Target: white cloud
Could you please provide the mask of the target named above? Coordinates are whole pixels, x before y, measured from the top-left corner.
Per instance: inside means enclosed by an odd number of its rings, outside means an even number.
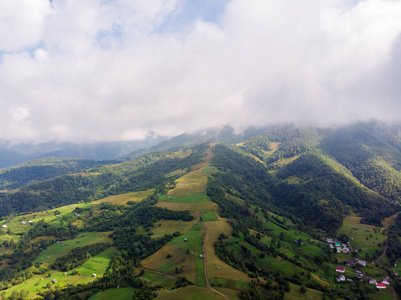
[[[10,26],[16,29],[12,32],[0,31],[0,49],[13,52],[4,53],[0,66],[0,127],[0,138],[10,138],[3,133],[11,131],[15,138],[52,139],[81,141],[96,140],[139,139],[152,132],[165,135],[229,124],[239,128],[277,122],[307,122],[325,125],[374,118],[400,118],[393,113],[400,110],[399,96],[400,90],[395,83],[400,74],[393,66],[398,62],[401,52],[394,49],[401,32],[401,2],[390,0],[370,0],[358,1],[334,0],[276,1],[257,0],[251,1],[233,0],[228,3],[218,23],[208,23],[198,17],[175,31],[162,31],[163,22],[182,12],[182,2],[157,0],[147,1],[53,0],[51,7],[48,1],[22,1],[17,9],[13,1],[0,0],[0,23],[3,28]],[[15,125],[15,107],[23,107],[30,114],[21,119],[24,129]],[[41,47],[30,53],[23,50],[39,43]]]

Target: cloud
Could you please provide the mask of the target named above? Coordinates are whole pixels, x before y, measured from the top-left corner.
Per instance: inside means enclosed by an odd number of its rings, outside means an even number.
[[[21,1],[17,10],[13,0],[0,0],[0,23],[3,28],[10,27],[11,31],[0,30],[0,49],[2,56],[0,67],[0,138],[30,139],[42,141],[55,139],[73,141],[142,139],[149,134],[172,135],[214,126],[232,125],[238,130],[248,127],[283,122],[297,122],[322,125],[329,125],[376,118],[400,121],[396,112],[400,111],[399,64],[400,58],[401,2],[392,0],[371,0],[357,1],[333,0],[277,1],[255,0],[250,3],[242,0],[221,1],[213,8],[213,2],[207,1],[197,10],[185,1],[145,1],[55,0],[50,3],[46,1]],[[22,108],[27,112],[16,119],[16,112]]]

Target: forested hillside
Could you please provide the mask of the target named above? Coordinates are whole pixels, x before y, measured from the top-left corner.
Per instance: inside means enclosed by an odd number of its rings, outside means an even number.
[[[0,194],[0,289],[1,299],[141,299],[195,299],[199,296],[212,299],[349,299],[395,299],[393,295],[401,290],[398,261],[401,250],[399,175],[401,160],[399,154],[401,144],[396,129],[369,123],[334,129],[299,128],[293,126],[277,127],[245,140],[235,136],[237,144],[207,142],[189,148],[183,147],[174,151],[154,152],[132,159],[127,156],[115,161],[96,162],[87,160],[54,158],[37,160],[0,171],[0,183],[3,190]],[[388,277],[390,285],[381,293],[372,282]],[[337,271],[344,269],[344,281]]]

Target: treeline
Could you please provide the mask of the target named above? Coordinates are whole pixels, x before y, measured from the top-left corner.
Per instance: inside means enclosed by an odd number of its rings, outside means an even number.
[[[42,160],[44,165],[25,165],[12,168],[0,173],[0,189],[16,189],[28,184],[36,183],[40,181],[46,180],[54,177],[95,167],[100,163],[89,160],[66,160],[58,159],[53,165],[51,161],[47,165],[46,160]]]
[[[191,221],[193,218],[189,211],[174,211],[154,206],[158,201],[158,196],[155,194],[149,196],[142,201],[134,204],[126,209],[122,212],[106,209],[105,209],[97,216],[89,220],[85,225],[85,230],[90,231],[98,231],[102,232],[114,230],[118,228],[129,227],[135,228],[141,225],[147,228],[153,226],[156,221],[161,219],[170,220],[176,220]]]
[[[77,228],[75,226],[69,225],[65,227],[53,227],[41,220],[32,228],[26,233],[22,233],[20,240],[12,254],[8,257],[10,260],[8,264],[10,267],[0,269],[0,290],[3,289],[9,288],[14,285],[20,284],[34,275],[33,271],[27,271],[27,269],[33,265],[33,261],[39,256],[39,254],[49,246],[55,243],[55,239],[40,239],[36,242],[32,242],[33,239],[43,236],[51,236],[56,237],[61,240],[74,238],[78,232]]]
[[[21,213],[48,209],[53,207],[76,203],[82,201],[90,201],[114,195],[159,187],[163,187],[174,178],[167,178],[165,175],[175,170],[187,168],[200,162],[204,156],[207,144],[194,147],[189,156],[182,158],[168,158],[166,153],[162,154],[150,154],[139,159],[139,162],[131,162],[93,169],[89,173],[84,176],[78,175],[65,175],[24,187],[17,192],[11,193],[0,193],[0,217],[8,215],[12,213]]]
[[[100,253],[110,247],[110,244],[106,243],[99,243],[91,245],[72,249],[70,253],[63,257],[57,258],[51,267],[54,269],[57,269],[61,271],[68,271],[72,269],[76,268],[84,263],[92,257]]]
[[[350,207],[361,214],[364,222],[374,225],[378,225],[382,219],[394,213],[399,207],[390,203],[383,197],[359,186],[345,176],[335,170],[325,162],[321,160],[317,154],[313,153],[301,155],[298,159],[284,167],[276,173],[276,179],[271,176],[264,165],[242,154],[232,146],[216,145],[214,149],[214,156],[211,163],[225,173],[216,174],[210,181],[210,186],[215,185],[216,196],[218,187],[223,188],[225,192],[244,199],[262,208],[275,209],[301,226],[313,227],[332,232],[341,227],[344,216],[350,212]],[[288,184],[286,179],[292,175],[300,178],[299,184]],[[225,211],[231,206],[233,211],[243,208],[233,208],[233,204],[222,205],[221,209],[225,217],[229,217]],[[219,195],[218,203],[224,202],[224,195]],[[247,213],[238,211],[238,214]]]

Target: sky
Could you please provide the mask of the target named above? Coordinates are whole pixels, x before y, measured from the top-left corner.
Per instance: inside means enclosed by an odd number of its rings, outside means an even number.
[[[38,142],[53,141],[92,142],[97,141],[138,140],[154,135],[172,136],[185,132],[192,132],[206,128],[231,125],[239,132],[247,128],[287,122],[317,126],[329,126],[376,119],[392,122],[401,122],[401,0],[202,0],[18,0],[0,0],[0,139]]]

